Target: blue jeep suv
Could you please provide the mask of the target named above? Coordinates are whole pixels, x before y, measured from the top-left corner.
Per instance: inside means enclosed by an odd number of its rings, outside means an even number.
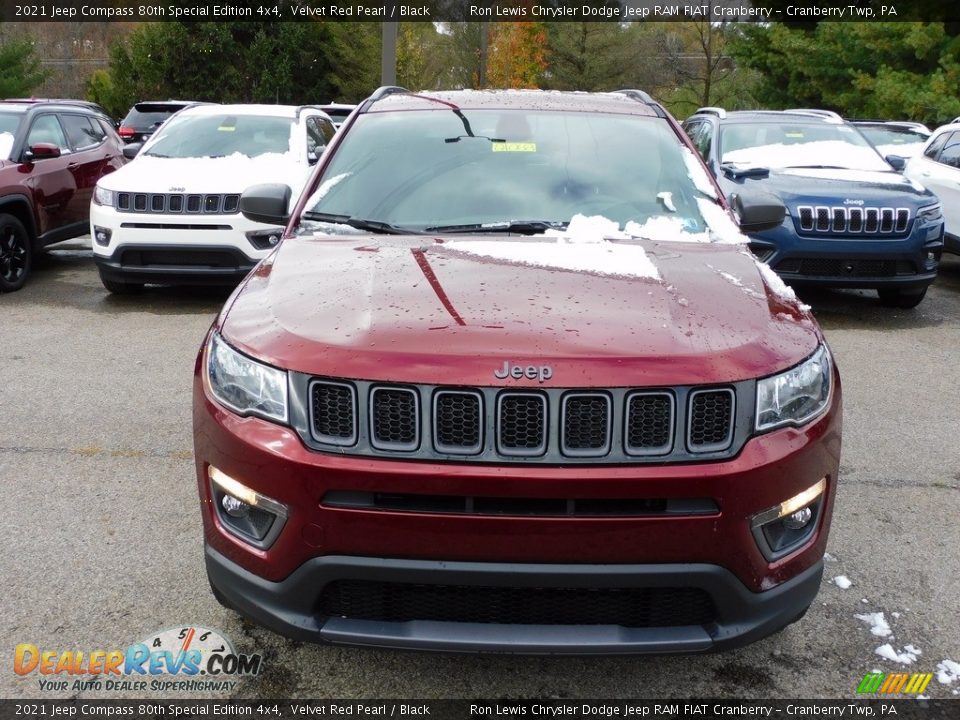
[[[876,289],[883,305],[907,308],[918,306],[936,275],[943,246],[943,220],[940,202],[934,194],[895,171],[858,131],[833,112],[816,110],[726,112],[720,108],[701,108],[682,124],[728,198],[741,193],[745,198],[760,191],[778,196],[788,210],[781,226],[750,236],[751,250],[790,284]]]

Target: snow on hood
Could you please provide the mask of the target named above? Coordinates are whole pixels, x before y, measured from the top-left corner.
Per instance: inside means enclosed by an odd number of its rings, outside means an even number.
[[[890,167],[871,147],[853,145],[844,141],[830,140],[786,145],[781,143],[738,149],[723,154],[722,162],[774,168],[782,168],[821,165],[864,170],[889,171]]]
[[[15,140],[14,135],[8,132],[0,133],[0,160],[6,160],[10,159],[10,155]]]
[[[542,241],[513,240],[454,240],[445,242],[443,247],[450,251],[523,265],[612,276],[660,279],[660,273],[641,246],[611,242],[610,239],[631,239],[631,230],[621,231],[615,221],[599,216],[587,217],[579,214],[574,216],[565,230],[549,230],[543,235],[556,239],[547,249]]]
[[[251,185],[275,182],[292,186],[294,197],[298,194],[310,171],[309,166],[299,162],[293,153],[266,153],[252,158],[237,152],[229,156],[217,158],[164,158],[142,155],[100,181],[101,185],[111,190],[137,192],[170,192],[170,187],[184,187],[183,192],[240,193]]]
[[[886,170],[877,171],[852,169],[828,168],[785,168],[780,171],[781,175],[828,180],[836,180],[886,186],[891,188],[903,190],[906,185],[910,185],[919,192],[924,191],[922,186],[887,167]]]

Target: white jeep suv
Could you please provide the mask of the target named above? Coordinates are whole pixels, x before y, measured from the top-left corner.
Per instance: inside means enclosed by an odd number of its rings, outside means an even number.
[[[282,236],[282,228],[246,220],[239,210],[240,195],[248,186],[277,181],[291,187],[290,199],[295,199],[336,129],[330,119],[319,107],[271,105],[201,105],[182,110],[168,120],[141,148],[134,143],[124,148],[127,155],[137,154],[135,160],[98,182],[91,205],[90,220],[93,251],[102,282],[111,293],[127,293],[141,289],[144,284],[229,284],[238,282],[262,258],[270,252]]]

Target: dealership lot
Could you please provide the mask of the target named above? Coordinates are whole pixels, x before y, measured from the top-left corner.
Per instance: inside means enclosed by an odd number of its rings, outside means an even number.
[[[228,294],[223,291],[154,290],[133,298],[106,295],[84,243],[70,243],[38,261],[31,283],[21,292],[0,297],[0,470],[5,478],[7,508],[0,522],[9,544],[0,557],[0,577],[7,579],[0,645],[7,659],[0,674],[1,697],[39,697],[38,674],[17,678],[8,663],[16,643],[32,643],[53,651],[122,649],[165,628],[194,625],[218,629],[242,652],[263,654],[262,673],[224,694],[242,697],[594,697],[851,697],[864,673],[874,670],[932,672],[946,659],[960,662],[960,461],[956,366],[960,337],[960,258],[948,256],[927,298],[915,311],[882,309],[872,292],[823,292],[804,294],[825,330],[842,372],[846,407],[842,472],[823,587],[807,618],[778,635],[731,654],[661,658],[559,658],[461,657],[318,647],[291,642],[246,623],[214,602],[203,573],[201,523],[197,508],[190,425],[191,372],[200,340]],[[910,667],[881,658],[873,651],[888,642],[897,653],[909,645],[923,652]],[[894,636],[879,637],[856,614],[883,612]],[[931,682],[926,695],[951,698],[960,685]],[[83,692],[83,697],[134,696],[129,693]],[[853,584],[844,590],[830,580],[845,575]],[[72,689],[50,697],[74,696]]]

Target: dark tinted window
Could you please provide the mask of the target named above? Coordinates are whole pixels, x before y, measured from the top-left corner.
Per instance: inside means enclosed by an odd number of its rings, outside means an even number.
[[[74,149],[79,149],[91,147],[100,143],[105,135],[100,125],[87,116],[68,114],[62,114],[61,121],[68,139]]]
[[[147,130],[154,129],[161,124],[181,107],[161,108],[157,106],[135,106],[122,121],[121,125],[139,130]]]
[[[948,137],[951,133],[943,133],[936,138],[927,148],[924,152],[924,156],[925,156],[931,159],[935,159],[945,144]]]
[[[939,158],[940,163],[956,168],[960,168],[960,132],[953,132],[948,135]]]

